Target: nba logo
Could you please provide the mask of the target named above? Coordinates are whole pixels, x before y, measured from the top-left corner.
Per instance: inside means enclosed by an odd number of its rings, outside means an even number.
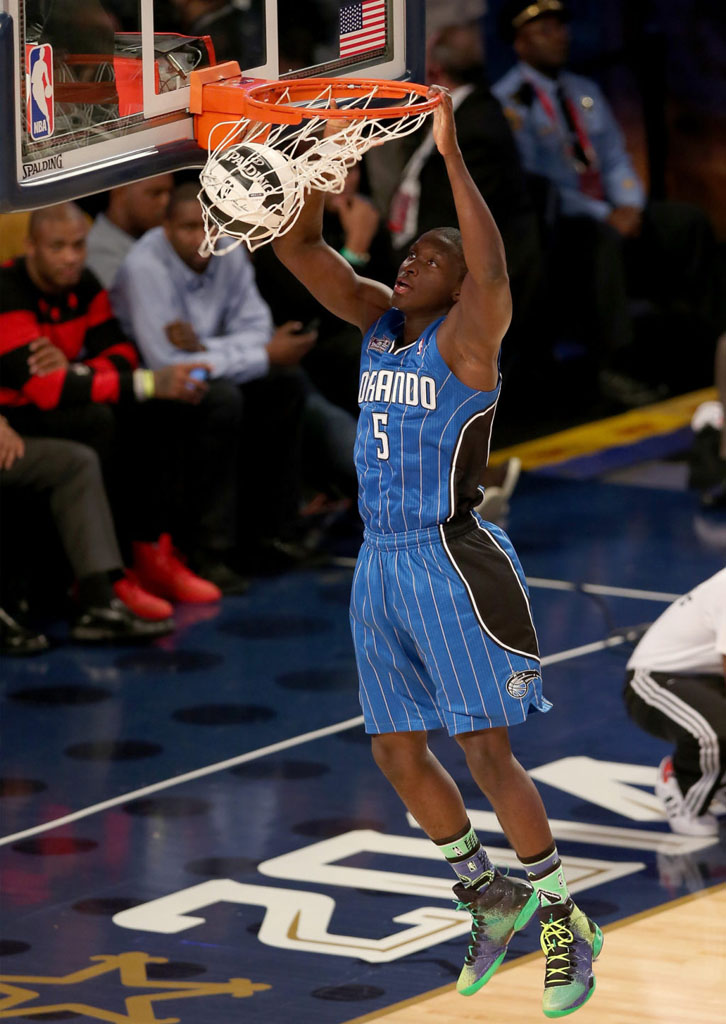
[[[51,137],[54,130],[54,100],[52,47],[48,44],[26,46],[27,125],[28,133],[33,141]]]

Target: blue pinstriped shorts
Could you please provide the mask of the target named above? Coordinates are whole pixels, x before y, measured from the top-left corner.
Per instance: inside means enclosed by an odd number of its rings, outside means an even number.
[[[353,581],[350,612],[360,685],[360,697],[367,733],[426,730],[445,727],[450,735],[523,722],[531,709],[547,712],[552,705],[543,697],[538,646],[531,615],[528,591],[519,561],[505,532],[474,514],[470,520],[405,533],[376,534],[366,530]]]

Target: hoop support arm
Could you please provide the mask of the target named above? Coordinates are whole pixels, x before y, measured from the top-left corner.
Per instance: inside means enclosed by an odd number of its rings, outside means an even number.
[[[238,61],[229,61],[224,63],[192,71],[189,76],[190,86],[190,102],[189,111],[194,115],[200,115],[204,113],[204,106],[203,102],[204,88],[208,84],[241,77],[241,70]]]

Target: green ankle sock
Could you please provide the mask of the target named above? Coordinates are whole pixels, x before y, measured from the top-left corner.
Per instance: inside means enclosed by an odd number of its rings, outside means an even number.
[[[468,821],[465,829],[454,836],[435,843],[451,866],[461,882],[468,887],[481,888],[492,880],[495,872],[487,853],[481,845],[475,831]]]
[[[530,861],[520,858],[521,862],[526,869],[528,878],[537,894],[540,906],[546,906],[565,902],[570,897],[557,849],[554,845],[546,852]]]

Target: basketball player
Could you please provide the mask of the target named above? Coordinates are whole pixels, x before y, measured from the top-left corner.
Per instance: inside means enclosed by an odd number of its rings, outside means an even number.
[[[538,910],[546,962],[543,1008],[548,1017],[559,1017],[582,1006],[595,989],[591,963],[602,947],[602,932],[571,901],[540,795],[509,747],[508,727],[525,720],[530,710],[548,711],[551,706],[542,693],[539,653],[523,571],[507,535],[476,513],[500,386],[499,349],[512,315],[505,256],[500,234],[461,157],[449,93],[435,85],[429,93],[442,96],[434,114],[434,141],[446,164],[462,233],[448,227],[426,232],[411,246],[392,289],[358,275],[321,237],[323,194],[313,192],[295,226],[273,244],[277,255],[327,309],[363,331],[356,460],[365,537],[354,576],[351,615],[363,712],[375,760],[418,823],[439,848],[459,878],[453,893],[473,917],[472,937],[457,988],[469,996],[487,982],[503,959],[510,939]],[[427,746],[427,730],[445,727],[463,749],[471,774],[492,805],[508,839],[526,869],[531,884],[501,875],[491,862],[471,826],[458,787]]]

